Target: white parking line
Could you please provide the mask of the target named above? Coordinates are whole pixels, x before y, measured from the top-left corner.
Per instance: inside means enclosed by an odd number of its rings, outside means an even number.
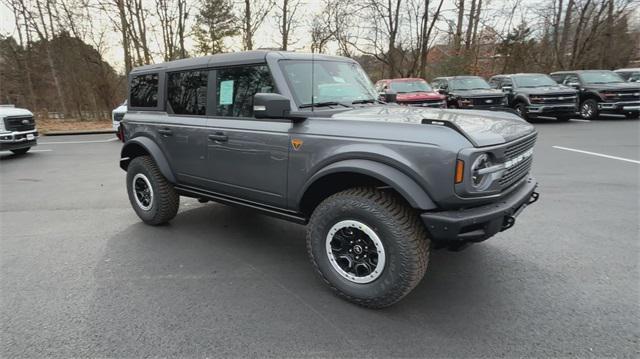
[[[570,121],[575,122],[591,122],[591,120],[579,119],[570,119]]]
[[[39,149],[35,150],[36,149],[28,151],[31,152],[50,152],[54,150],[50,149]]]
[[[557,149],[575,152],[591,155],[606,158],[612,159],[639,164],[640,164],[640,161],[614,156],[598,153],[587,151],[559,146],[552,146],[552,147]]]
[[[38,142],[39,145],[46,145],[67,144],[75,144],[96,143],[104,143],[118,141],[118,137],[116,137],[105,140],[101,140],[81,141],[70,141],[50,142]]]

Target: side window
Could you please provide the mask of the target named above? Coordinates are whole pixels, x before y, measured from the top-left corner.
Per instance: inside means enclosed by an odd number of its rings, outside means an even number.
[[[503,78],[501,82],[501,88],[505,86],[508,86],[513,87],[513,83],[511,79],[509,78]]]
[[[220,116],[239,117],[253,117],[253,96],[257,93],[270,93],[275,91],[271,75],[266,65],[260,65],[258,66],[247,66],[222,69],[217,70],[216,100],[217,106],[216,111],[216,115]]]
[[[494,78],[491,78],[489,82],[490,87],[494,89],[498,89],[500,86],[499,80]]]
[[[440,88],[441,84],[440,80],[434,80],[431,84],[432,87],[437,90],[438,89]]]
[[[196,70],[194,71],[189,71],[170,73],[168,74],[167,97],[167,111],[171,111],[175,114],[196,115],[206,115],[207,89],[207,85],[208,71],[202,70]]]
[[[131,107],[157,107],[158,103],[158,81],[159,77],[157,73],[153,74],[147,74],[135,76],[132,77],[130,85],[130,100],[129,102]]]
[[[441,80],[440,83],[440,88],[446,90],[448,89],[448,80]]]
[[[563,82],[563,84],[567,85],[571,83],[580,83],[579,78],[575,75],[571,74],[567,76]]]

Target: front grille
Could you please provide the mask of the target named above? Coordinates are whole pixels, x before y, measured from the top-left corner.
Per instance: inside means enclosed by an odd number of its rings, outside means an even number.
[[[536,101],[535,104],[575,104],[577,96],[575,95],[551,95],[547,96],[531,96],[533,97],[543,99],[540,101]],[[533,99],[532,102],[533,104]]]
[[[530,155],[528,157],[520,159],[520,160],[506,170],[499,181],[502,188],[506,188],[520,180],[529,173],[534,156]],[[509,145],[505,150],[505,162],[517,160],[521,157],[520,156],[526,153],[534,147],[537,135],[534,135]]]
[[[20,117],[8,117],[4,119],[5,129],[9,131],[27,131],[35,129],[35,119],[31,116],[22,116]]]
[[[636,101],[640,100],[640,96],[638,94],[640,90],[623,90],[615,91],[617,90],[608,91],[604,91],[603,94],[613,94],[616,96],[607,96],[604,98],[606,102],[629,101]]]
[[[474,106],[487,106],[500,105],[502,102],[503,97],[482,97],[480,98],[473,98],[471,99],[473,103]]]
[[[434,107],[438,107],[442,104],[443,100],[419,100],[415,101],[404,101],[400,103],[405,104],[411,106],[416,106],[421,107],[419,106]]]

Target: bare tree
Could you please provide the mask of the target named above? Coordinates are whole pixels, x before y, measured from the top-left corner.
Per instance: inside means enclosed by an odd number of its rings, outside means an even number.
[[[254,47],[254,36],[272,10],[275,4],[272,0],[243,0],[242,22],[242,26],[241,30],[244,50],[252,50]]]
[[[281,37],[280,48],[286,51],[292,43],[291,33],[300,25],[300,18],[298,11],[302,3],[301,0],[281,0],[276,6],[276,15],[279,25],[279,30]]]

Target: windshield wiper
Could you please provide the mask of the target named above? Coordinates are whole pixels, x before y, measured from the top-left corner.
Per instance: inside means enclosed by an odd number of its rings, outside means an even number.
[[[337,106],[350,107],[350,105],[338,102],[332,101],[328,101],[324,102],[319,102],[311,104],[311,103],[299,105],[298,108],[320,107],[333,106]]]
[[[363,99],[359,100],[355,100],[351,102],[352,106],[354,104],[359,104],[374,103],[379,102],[378,100],[374,99]]]

